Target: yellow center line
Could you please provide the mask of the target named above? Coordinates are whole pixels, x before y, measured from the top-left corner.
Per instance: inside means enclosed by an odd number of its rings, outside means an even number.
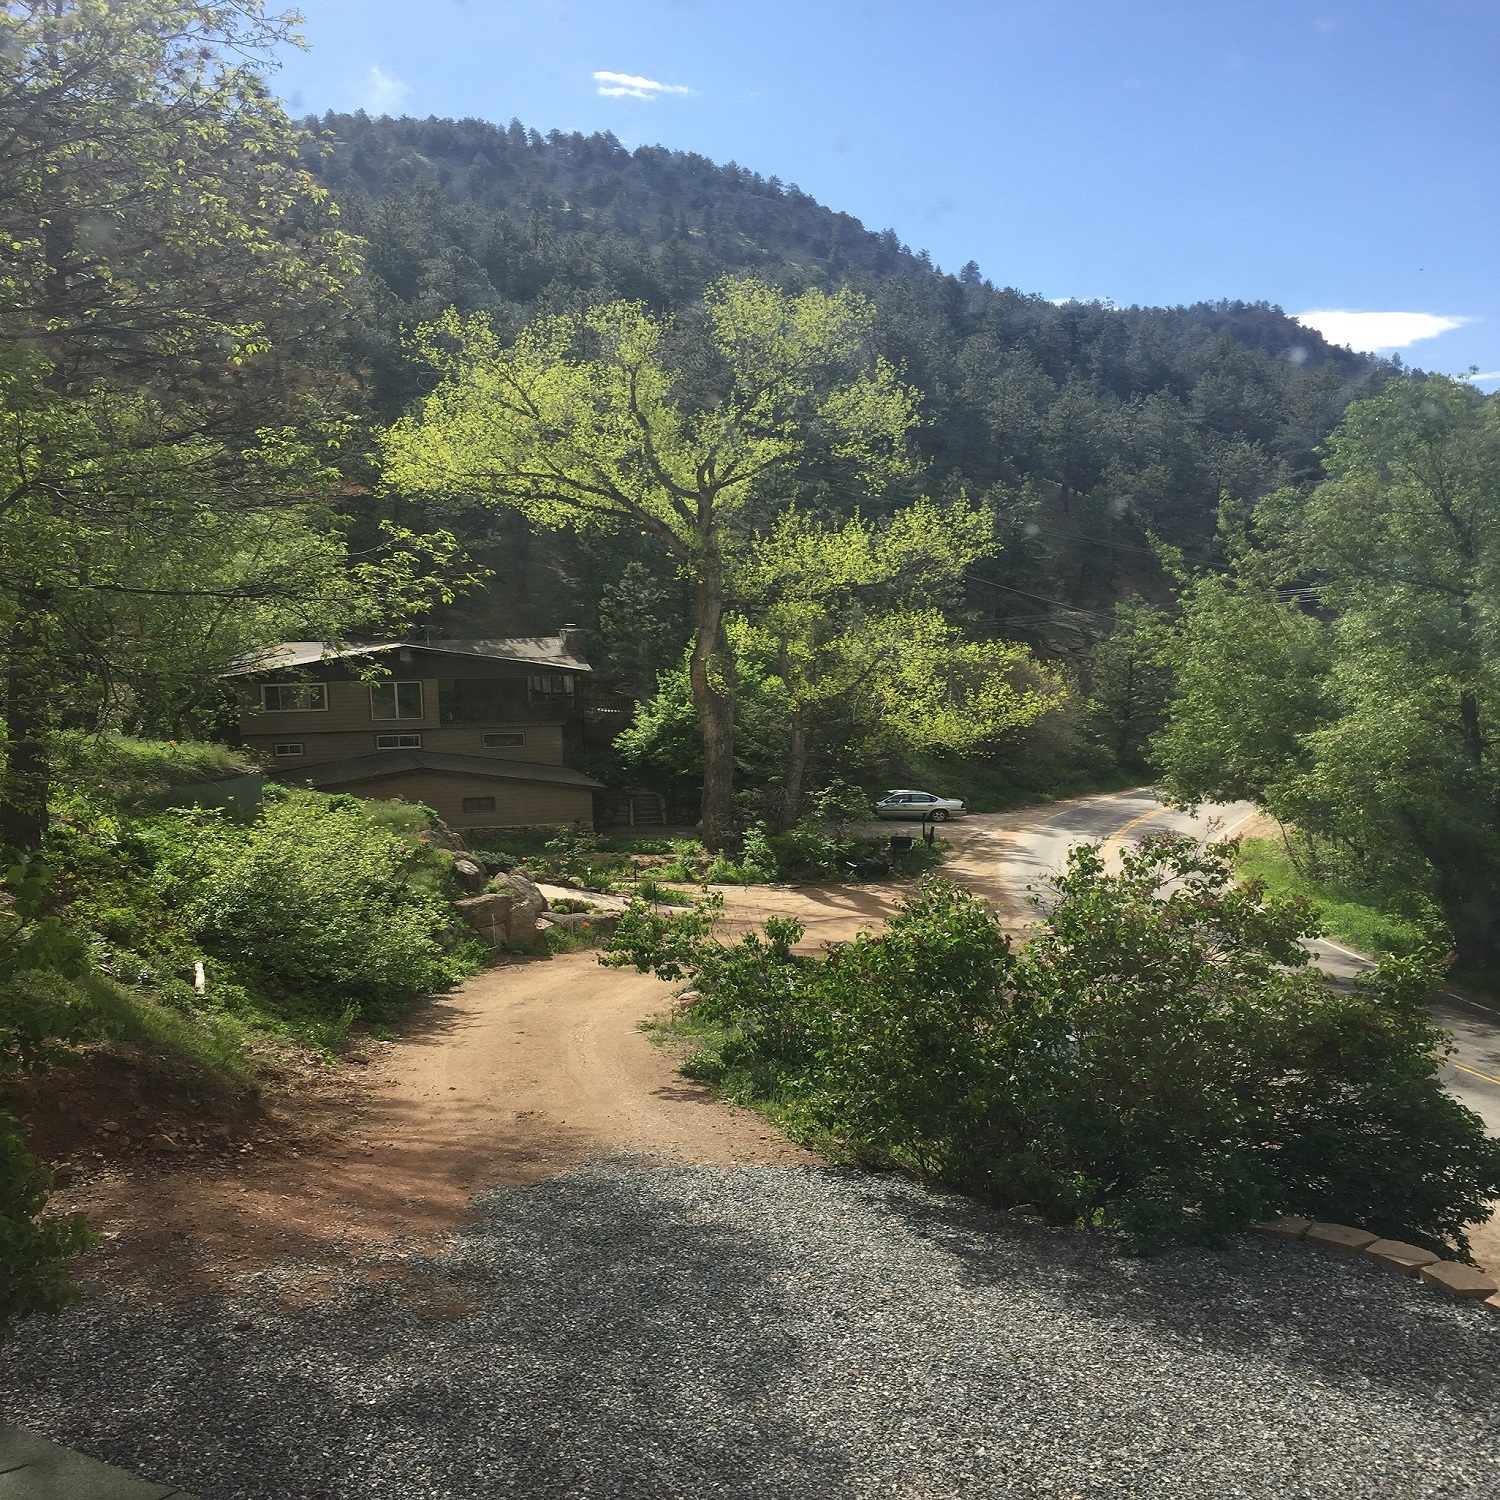
[[[1131,831],[1144,822],[1160,817],[1172,810],[1166,807],[1159,808],[1135,818],[1109,836],[1101,847],[1101,857],[1106,865],[1113,856],[1124,839]]]
[[[1106,864],[1114,857],[1126,836],[1140,824],[1162,816],[1176,809],[1163,806],[1135,818],[1109,836],[1101,846],[1101,856]],[[1227,829],[1217,835],[1215,841],[1221,842],[1230,838],[1234,830],[1257,815],[1253,809],[1238,819]]]
[[[1500,1085],[1500,1079],[1452,1060],[1448,1059],[1446,1064],[1459,1071],[1496,1085]]]

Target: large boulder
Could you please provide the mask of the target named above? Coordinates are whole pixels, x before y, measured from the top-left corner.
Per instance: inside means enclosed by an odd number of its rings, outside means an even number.
[[[516,904],[511,892],[487,892],[455,902],[455,908],[466,923],[483,941],[493,947],[534,948],[540,939],[535,916],[526,904]]]
[[[508,893],[517,906],[529,907],[532,921],[547,909],[547,900],[534,883],[523,874],[513,870],[496,874],[489,882],[489,891],[500,893]]]
[[[457,854],[464,854],[468,852],[463,837],[440,819],[434,817],[433,826],[417,835],[419,839],[435,847]]]
[[[488,873],[481,862],[470,854],[454,854],[451,867],[455,878],[460,888],[470,895],[479,894],[485,890],[489,880]]]

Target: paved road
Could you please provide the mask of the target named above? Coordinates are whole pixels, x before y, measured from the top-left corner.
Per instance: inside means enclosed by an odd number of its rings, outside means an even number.
[[[1228,836],[1256,810],[1249,802],[1206,805],[1196,815],[1165,807],[1150,789],[1137,789],[1072,805],[1054,817],[1010,836],[1003,861],[1008,879],[1022,885],[1043,881],[1063,866],[1069,846],[1082,841],[1101,841],[1108,857],[1115,857],[1123,842],[1164,830],[1186,833],[1202,839]],[[1441,1074],[1447,1088],[1485,1120],[1490,1133],[1500,1136],[1500,1011],[1450,991],[1443,991],[1433,1006],[1434,1018],[1453,1034],[1456,1050]],[[1374,966],[1368,958],[1327,940],[1312,945],[1318,966],[1337,979],[1348,980]]]

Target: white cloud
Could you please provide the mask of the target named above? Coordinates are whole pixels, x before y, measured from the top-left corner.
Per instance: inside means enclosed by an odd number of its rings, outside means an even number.
[[[412,92],[409,86],[377,65],[372,65],[366,76],[362,106],[369,113],[378,115],[391,113],[399,109]]]
[[[1471,320],[1464,317],[1448,317],[1424,312],[1371,312],[1331,309],[1302,312],[1294,315],[1297,321],[1319,332],[1331,343],[1371,352],[1397,350],[1462,326]]]
[[[665,95],[692,96],[697,91],[684,86],[666,84],[643,77],[608,71],[597,71],[592,75],[598,86],[597,93],[603,97],[626,97],[644,100],[649,102]]]
[[[1488,372],[1474,372],[1466,374],[1462,378],[1477,382],[1482,381],[1500,380],[1500,370]]]

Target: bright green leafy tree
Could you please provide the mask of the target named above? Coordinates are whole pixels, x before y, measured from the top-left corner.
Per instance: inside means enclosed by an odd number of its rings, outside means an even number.
[[[797,821],[819,716],[830,717],[862,743],[841,747],[862,756],[975,750],[1006,731],[1030,723],[1060,700],[1064,685],[1015,642],[969,640],[944,612],[961,593],[966,568],[996,550],[990,513],[961,497],[946,506],[922,499],[877,525],[857,515],[839,525],[826,525],[793,508],[735,558],[734,579],[741,612],[730,625],[738,659],[756,658],[783,687],[787,724],[781,782],[783,823]]]
[[[137,722],[174,703],[242,647],[261,644],[290,625],[331,634],[369,607],[382,551],[406,552],[406,584],[433,555],[386,537],[352,570],[346,559],[337,472],[339,379],[330,373],[356,263],[329,201],[297,161],[298,137],[265,85],[271,49],[289,40],[289,18],[267,15],[258,0],[63,0],[0,6],[0,625],[5,630],[7,759],[0,799],[0,837],[15,847],[34,847],[46,828],[52,736],[60,720]]]
[[[1353,405],[1329,444],[1327,480],[1307,496],[1283,490],[1259,506],[1232,580],[1200,579],[1185,592],[1183,621],[1170,650],[1177,670],[1177,696],[1155,750],[1169,789],[1184,799],[1249,795],[1282,819],[1335,844],[1372,882],[1438,903],[1463,964],[1490,968],[1500,961],[1500,772],[1496,720],[1500,694],[1500,399],[1442,377],[1400,382],[1378,398]]]
[[[725,632],[729,548],[736,529],[747,529],[775,483],[815,460],[871,490],[907,470],[906,437],[915,420],[913,397],[889,365],[870,351],[871,309],[853,293],[810,290],[795,297],[752,278],[733,278],[709,288],[702,338],[631,302],[538,320],[509,345],[483,315],[464,319],[453,313],[423,331],[419,343],[441,378],[416,414],[397,423],[383,439],[386,479],[402,491],[514,507],[541,526],[620,526],[650,535],[674,557],[692,583],[694,626],[689,678],[704,749],[703,836],[716,849],[734,836],[734,663]]]

